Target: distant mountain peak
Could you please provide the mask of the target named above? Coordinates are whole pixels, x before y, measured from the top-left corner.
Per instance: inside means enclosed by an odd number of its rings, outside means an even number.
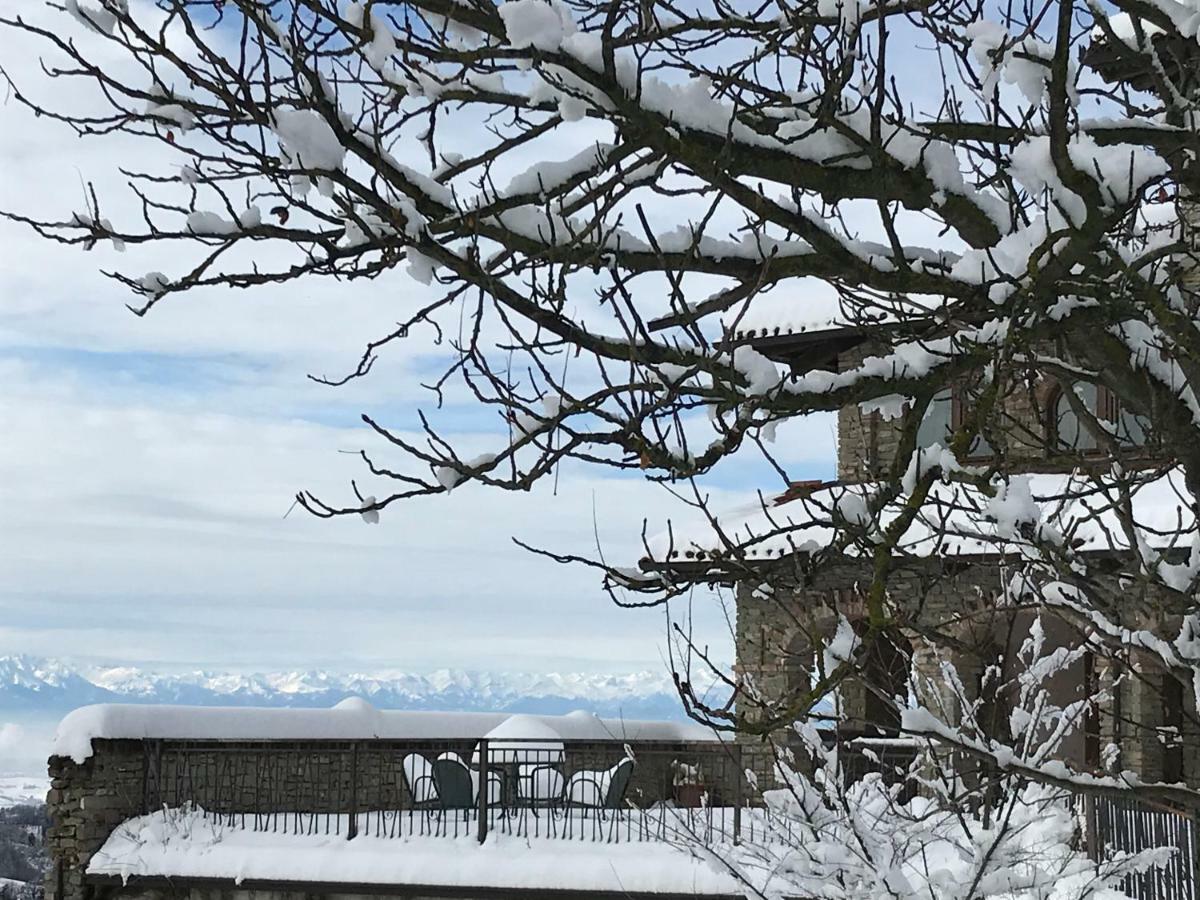
[[[682,718],[682,710],[670,678],[664,673],[500,673],[442,669],[425,674],[392,671],[341,673],[313,670],[245,674],[224,672],[154,673],[130,665],[75,667],[56,660],[22,655],[0,656],[0,710],[58,712],[97,702],[168,703],[210,705],[329,707],[351,696],[367,697],[375,707],[402,709],[479,710],[545,713],[563,713],[582,708],[602,715],[632,718]]]

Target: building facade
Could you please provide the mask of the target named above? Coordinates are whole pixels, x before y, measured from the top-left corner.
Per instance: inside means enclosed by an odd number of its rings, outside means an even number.
[[[918,700],[948,721],[957,721],[964,703],[977,704],[974,715],[995,738],[1007,739],[1012,698],[994,686],[1010,680],[1036,614],[1006,602],[1005,586],[1014,573],[1011,560],[967,552],[944,552],[935,544],[901,563],[888,581],[888,601],[896,620],[904,622],[875,645],[859,677],[839,687],[832,715],[849,734],[896,734],[899,705]],[[1145,779],[1200,786],[1200,732],[1193,690],[1151,658],[1134,654],[1117,668],[1101,655],[1087,653],[1049,681],[1050,693],[1059,707],[1104,690],[1113,699],[1093,706],[1062,743],[1061,755],[1077,769],[1090,772],[1132,770]],[[870,563],[855,557],[809,569],[804,552],[784,553],[776,549],[763,558],[764,583],[743,576],[737,583],[736,651],[738,676],[764,697],[784,699],[804,693],[818,673],[821,652],[843,616],[859,629],[864,621],[863,588],[870,580]],[[1011,472],[1062,473],[1103,464],[1090,431],[1079,422],[1080,406],[1103,423],[1136,460],[1155,461],[1147,423],[1123,411],[1114,396],[1089,384],[1068,397],[1048,378],[1015,385],[997,400],[999,426],[977,441],[972,453],[981,462],[1001,452]],[[837,483],[797,486],[775,499],[775,517],[819,494],[835,495],[839,485],[858,485],[886,478],[896,459],[903,425],[880,411],[851,406],[841,409],[837,418]],[[788,338],[786,334],[743,334],[739,337],[796,370],[814,366],[845,371],[871,354],[871,345],[849,328]],[[1111,609],[1124,626],[1178,628],[1178,623],[1155,619],[1165,607],[1153,587],[1115,577],[1098,588],[1112,597]],[[944,443],[971,410],[973,385],[937,394],[919,427],[918,446]],[[1038,619],[1048,647],[1083,648],[1088,634],[1079,625],[1044,613]],[[934,627],[950,641],[929,642],[922,634]],[[988,666],[1003,666],[1005,678],[984,677]],[[945,666],[955,670],[962,689],[950,687]]]

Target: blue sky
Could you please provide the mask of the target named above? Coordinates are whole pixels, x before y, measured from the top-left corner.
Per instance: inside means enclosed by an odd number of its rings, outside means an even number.
[[[349,497],[349,479],[364,474],[346,450],[381,449],[358,421],[365,410],[399,429],[416,424],[415,409],[435,405],[418,384],[441,360],[420,335],[399,346],[366,381],[336,391],[308,382],[306,373],[338,373],[353,365],[365,341],[383,332],[427,290],[401,273],[353,286],[314,283],[252,292],[213,292],[173,299],[142,320],[125,311],[126,291],[98,274],[102,268],[169,271],[174,260],[162,249],[118,255],[106,246],[89,253],[47,244],[28,231],[3,223],[0,287],[0,653],[25,652],[93,662],[127,662],[160,669],[403,668],[420,671],[441,667],[520,670],[633,670],[662,665],[665,631],[663,613],[617,611],[600,591],[595,574],[530,556],[511,543],[512,536],[567,552],[592,550],[594,514],[608,558],[636,557],[644,517],[652,534],[680,511],[665,491],[636,479],[565,466],[556,496],[548,483],[525,497],[471,487],[386,511],[378,527],[351,520],[320,522],[287,510],[296,489],[313,488],[335,499]],[[112,219],[133,212],[113,169],[137,157],[169,169],[172,160],[141,157],[144,148],[123,138],[86,142],[10,103],[0,109],[0,206],[64,217],[82,206],[81,181],[95,179],[109,199]],[[825,417],[780,430],[780,447],[798,478],[832,474],[833,420]],[[436,416],[464,447],[487,446],[497,430],[496,414],[454,402]],[[711,483],[714,506],[739,504],[758,486],[775,486],[765,468],[748,462],[731,466]],[[16,76],[36,78],[28,48],[0,33],[0,56]],[[698,598],[703,626],[716,642],[729,639],[710,598]]]

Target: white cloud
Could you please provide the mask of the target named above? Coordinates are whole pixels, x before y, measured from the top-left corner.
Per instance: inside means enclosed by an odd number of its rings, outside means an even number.
[[[398,428],[414,422],[422,374],[442,352],[419,335],[397,346],[366,382],[335,392],[304,380],[307,372],[341,374],[365,345],[431,294],[403,274],[348,286],[329,282],[172,298],[141,320],[124,310],[129,297],[98,270],[133,263],[104,245],[89,254],[45,242],[25,229],[0,223],[0,533],[0,650],[99,660],[260,668],[283,666],[639,669],[660,662],[664,635],[661,613],[619,611],[599,592],[596,573],[532,556],[512,544],[512,536],[560,551],[594,552],[594,520],[607,558],[627,562],[638,556],[644,518],[653,534],[672,513],[688,515],[665,491],[637,480],[564,468],[556,492],[549,482],[529,494],[503,494],[467,484],[450,494],[389,508],[374,528],[354,518],[322,523],[297,512],[283,519],[296,489],[309,488],[349,505],[349,479],[359,478],[365,493],[387,494],[386,486],[368,483],[359,460],[339,450],[382,449],[356,421],[357,410],[370,409]],[[67,130],[9,104],[0,138],[0,207],[66,216],[83,206],[82,181],[102,181],[113,221],[137,211],[111,173],[136,153],[128,138],[80,143]],[[830,418],[782,428],[774,450],[800,467],[827,469],[833,439]],[[465,448],[495,449],[499,423],[452,405],[442,415]],[[15,32],[0,31],[0,53],[7,70],[44,90],[31,49]],[[172,250],[141,252],[135,268],[172,270]],[[150,151],[137,144],[138,160],[166,171],[174,164],[167,147]],[[699,620],[713,642],[728,640],[724,620],[711,608]],[[712,489],[714,507],[741,503],[748,492]],[[754,468],[740,465],[733,474],[753,485]]]
[[[111,400],[100,387],[65,383],[36,368],[10,362],[0,366],[6,390],[0,398],[0,510],[0,565],[6,574],[0,593],[0,650],[107,659],[252,666],[367,662],[420,669],[443,665],[483,668],[638,667],[658,662],[663,635],[659,616],[617,611],[598,589],[596,573],[531,556],[511,543],[511,536],[554,549],[586,553],[594,550],[593,508],[608,558],[632,560],[638,555],[643,516],[659,529],[674,505],[665,491],[634,479],[597,478],[594,473],[564,470],[555,496],[549,483],[529,494],[496,493],[467,483],[454,493],[390,507],[377,527],[366,527],[357,517],[324,523],[297,512],[283,519],[294,490],[308,486],[334,499],[347,496],[349,478],[364,475],[354,457],[336,452],[365,445],[366,431],[193,409]],[[740,502],[743,495],[716,491],[715,504]],[[724,630],[713,618],[714,641]]]
[[[13,752],[25,738],[26,731],[20,724],[9,722],[0,723],[0,757]]]

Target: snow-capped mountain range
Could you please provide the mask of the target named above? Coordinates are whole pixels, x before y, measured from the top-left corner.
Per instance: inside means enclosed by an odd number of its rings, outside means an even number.
[[[582,708],[602,715],[661,719],[682,717],[680,702],[666,673],[598,674],[515,674],[443,670],[425,674],[382,672],[367,674],[340,674],[324,671],[302,671],[256,674],[211,673],[161,674],[130,667],[76,667],[58,661],[25,656],[0,656],[0,710],[47,713],[65,711],[82,705],[105,702],[304,707],[328,707],[352,695],[364,698],[380,709],[482,710],[558,714]]]

